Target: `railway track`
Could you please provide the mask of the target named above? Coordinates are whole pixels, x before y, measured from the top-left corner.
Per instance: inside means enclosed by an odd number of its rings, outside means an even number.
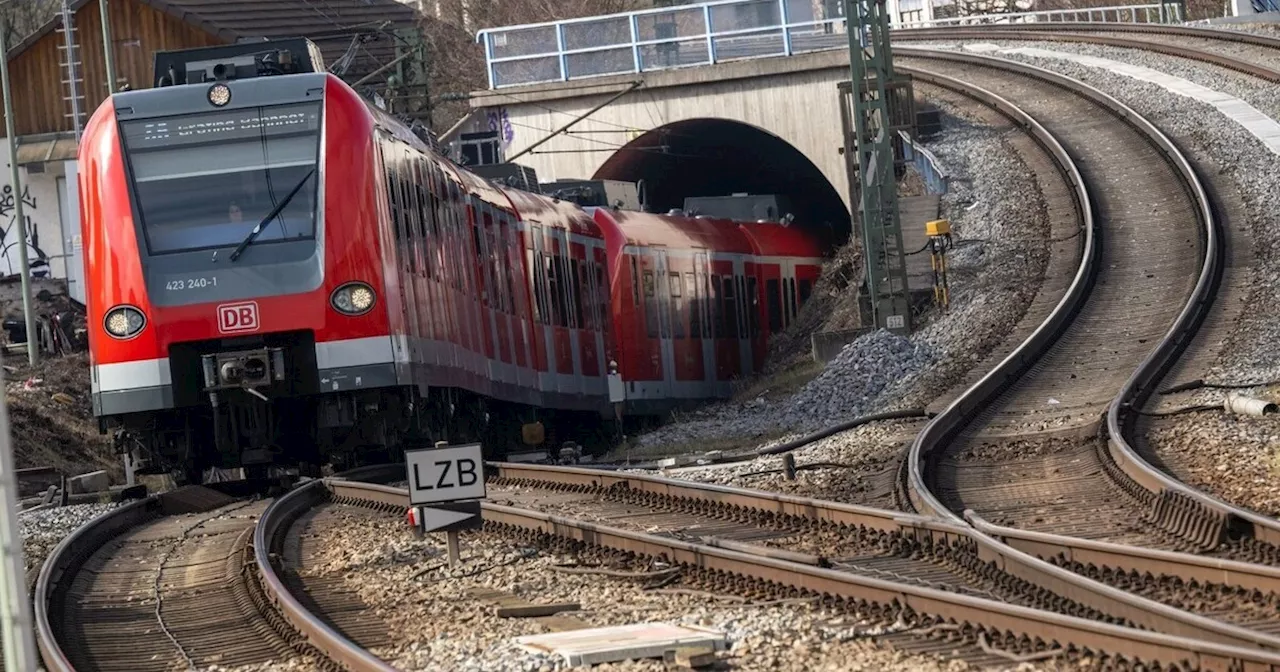
[[[45,561],[36,584],[35,612],[37,641],[45,668],[51,672],[79,670],[129,671],[203,669],[213,665],[228,667],[299,660],[316,670],[391,670],[338,632],[330,623],[341,620],[342,594],[331,586],[304,586],[319,589],[307,597],[297,597],[298,582],[275,566],[291,555],[285,547],[296,518],[289,494],[277,501],[234,496],[205,487],[186,487],[126,505],[97,518],[66,538]]]
[[[681,568],[681,584],[708,590],[793,598],[816,594],[827,605],[847,608],[869,621],[866,627],[889,626],[887,638],[899,647],[918,650],[939,649],[939,632],[969,660],[1008,663],[1011,656],[1029,659],[1060,657],[1104,669],[1132,669],[1138,664],[1180,665],[1187,669],[1280,669],[1280,652],[1231,646],[1073,617],[911,582],[864,575],[825,566],[823,559],[794,552],[780,553],[742,542],[736,534],[762,520],[798,530],[837,532],[844,535],[874,535],[911,528],[922,546],[964,542],[968,528],[923,518],[832,503],[644,476],[560,467],[492,464],[494,495],[539,484],[542,491],[559,491],[559,496],[514,498],[509,500],[583,513],[593,497],[600,512],[609,509],[610,496],[631,497],[638,514],[667,519],[656,534],[490,502],[482,504],[486,531],[514,535],[521,540],[579,554],[594,553],[633,563],[638,558],[657,559]],[[404,489],[328,479],[308,485],[308,499],[372,508],[401,516],[409,500]],[[696,541],[680,538],[673,533],[680,523],[717,519],[719,534]],[[576,497],[582,506],[568,505]]]
[[[1244,585],[1225,592],[1198,586],[1172,587],[1146,573],[1155,565],[1091,566],[1071,557],[1068,537],[1195,553],[1214,559],[1275,564],[1274,523],[1192,490],[1149,465],[1129,444],[1126,433],[1139,409],[1194,332],[1216,288],[1219,235],[1210,206],[1191,168],[1172,145],[1135,114],[1097,92],[1073,100],[1059,87],[1073,83],[1037,68],[984,57],[905,50],[905,63],[935,72],[962,73],[966,82],[1000,88],[1003,95],[1031,107],[1071,150],[1091,184],[1109,185],[1093,194],[1100,232],[1083,281],[1065,298],[1057,321],[1047,321],[1039,343],[1030,341],[931,422],[914,443],[907,481],[915,508],[954,520],[966,515],[980,531],[994,533],[991,524],[1043,533],[1032,553],[1113,586],[1271,635],[1280,632],[1273,591],[1253,595]]]
[[[1229,57],[1229,61],[1240,62],[1266,67],[1275,63],[1280,47],[1280,38],[1236,31],[1155,24],[1116,24],[1056,22],[1051,24],[988,24],[980,26],[958,26],[896,30],[891,33],[893,40],[910,41],[944,39],[1014,39],[1087,42],[1114,46],[1146,49],[1177,56],[1212,62],[1203,58],[1205,54]],[[1249,70],[1237,68],[1224,62],[1218,64],[1250,74]],[[1163,51],[1172,46],[1175,50]]]
[[[1274,83],[1280,83],[1280,71],[1274,67],[1280,54],[1280,39],[1251,34],[1164,26],[1145,27],[1087,24],[1024,24],[1020,25],[986,25],[979,27],[922,28],[892,31],[893,42],[900,44],[922,41],[983,40],[1037,41],[1092,44],[1129,49],[1137,49],[1211,64]]]

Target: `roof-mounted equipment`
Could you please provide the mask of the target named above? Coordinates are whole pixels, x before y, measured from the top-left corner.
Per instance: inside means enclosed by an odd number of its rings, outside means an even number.
[[[319,72],[325,72],[323,57],[318,47],[308,39],[299,37],[255,42],[247,42],[203,48],[156,52],[154,59],[155,82],[157,87],[218,82],[267,76]]]

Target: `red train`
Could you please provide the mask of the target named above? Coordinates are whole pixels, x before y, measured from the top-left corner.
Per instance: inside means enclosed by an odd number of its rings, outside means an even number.
[[[199,483],[214,467],[264,475],[270,466],[348,466],[358,461],[394,459],[405,442],[479,440],[494,452],[518,445],[607,438],[611,424],[629,415],[662,412],[678,404],[725,396],[731,381],[762,365],[768,334],[783,328],[807,297],[820,268],[821,249],[803,230],[772,223],[746,223],[586,208],[520,190],[500,188],[448,161],[412,131],[323,70],[318,51],[305,39],[156,54],[157,88],[116,94],[99,106],[80,145],[80,187],[95,414],[140,471],[169,472]]]

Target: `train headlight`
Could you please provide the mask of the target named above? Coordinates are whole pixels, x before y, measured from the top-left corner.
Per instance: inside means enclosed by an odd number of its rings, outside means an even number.
[[[214,85],[209,89],[207,94],[209,102],[215,106],[221,107],[229,103],[231,99],[231,90],[224,84],[220,83]]]
[[[121,339],[128,339],[138,335],[145,326],[146,320],[142,312],[133,306],[124,305],[113,308],[106,313],[104,320],[104,327],[108,334],[114,338]]]
[[[342,286],[335,290],[331,298],[331,304],[335,310],[347,315],[361,315],[368,312],[373,307],[376,297],[372,288],[363,283],[353,282]]]

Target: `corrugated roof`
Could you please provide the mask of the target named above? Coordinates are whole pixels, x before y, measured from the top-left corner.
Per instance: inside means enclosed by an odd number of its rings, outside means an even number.
[[[231,42],[243,38],[274,38],[303,36],[312,39],[322,51],[328,65],[333,64],[346,52],[355,35],[364,33],[363,43],[358,46],[355,59],[344,76],[352,81],[392,61],[396,57],[394,29],[416,27],[422,18],[416,9],[395,0],[124,0],[141,2]],[[61,17],[57,16],[9,51],[10,60],[61,25]],[[70,4],[75,12],[92,0],[76,0]],[[385,79],[385,74],[375,80],[380,82]]]
[[[73,132],[60,134],[49,134],[38,136],[28,136],[19,138],[19,142],[17,150],[19,165],[37,164],[53,161],[59,161],[76,159],[78,152],[78,144]]]
[[[347,51],[356,35],[363,34],[362,43],[356,47],[356,58],[344,75],[349,79],[359,78],[394,60],[396,53],[393,30],[416,27],[421,17],[414,8],[395,0],[140,0],[220,36],[229,33],[236,38],[273,38],[303,36],[312,39],[323,52],[327,64],[332,65]]]

